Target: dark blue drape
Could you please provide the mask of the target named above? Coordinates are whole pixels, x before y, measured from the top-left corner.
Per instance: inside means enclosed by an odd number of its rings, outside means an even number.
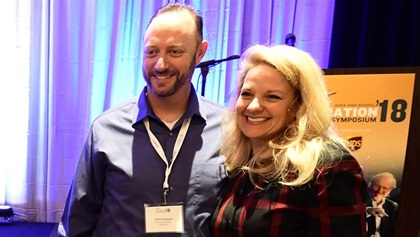
[[[335,9],[329,63],[329,68],[381,67],[420,66],[420,1],[416,0],[403,0],[345,1],[342,0],[335,3]]]

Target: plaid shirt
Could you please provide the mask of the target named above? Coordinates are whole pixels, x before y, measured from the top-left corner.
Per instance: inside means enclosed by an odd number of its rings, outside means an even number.
[[[241,236],[260,237],[269,236],[292,237],[353,237],[366,236],[366,187],[361,168],[356,160],[346,151],[341,160],[333,164],[324,164],[319,166],[312,180],[301,187],[292,187],[279,184],[265,183],[262,190],[254,187],[247,174],[242,174],[232,178],[226,188],[212,217],[211,226],[215,237]]]

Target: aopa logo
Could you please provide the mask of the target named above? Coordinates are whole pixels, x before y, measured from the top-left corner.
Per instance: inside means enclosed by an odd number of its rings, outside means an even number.
[[[170,208],[157,208],[156,211],[156,213],[161,213],[170,212]]]
[[[356,137],[352,137],[347,139],[349,146],[349,147],[351,151],[355,151],[361,148],[362,146],[362,137],[360,136]]]

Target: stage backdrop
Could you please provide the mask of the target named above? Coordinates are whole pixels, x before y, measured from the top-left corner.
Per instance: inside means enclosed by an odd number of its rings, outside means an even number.
[[[418,141],[419,129],[419,98],[420,68],[400,68],[333,69],[326,70],[326,80],[331,96],[335,124],[341,135],[345,137],[359,162],[363,168],[366,180],[369,181],[373,175],[382,172],[391,172],[396,178],[398,187],[391,192],[390,198],[399,203],[399,207],[396,228],[396,236],[412,236],[419,231],[419,214],[420,206],[416,200],[419,198],[419,189],[413,188],[420,176],[419,149]]]
[[[414,86],[415,74],[411,73],[401,74],[403,73],[379,73],[377,74],[333,75],[326,76],[328,88],[332,93],[331,98],[333,105],[334,121],[342,135],[347,138],[351,147],[362,166],[367,180],[374,175],[381,172],[390,172],[396,176],[398,185],[401,183],[403,167],[405,158],[409,127]]]

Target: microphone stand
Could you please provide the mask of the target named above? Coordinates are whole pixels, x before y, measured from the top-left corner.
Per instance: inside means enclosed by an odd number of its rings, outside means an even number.
[[[208,65],[206,66],[199,67],[201,68],[202,79],[201,94],[203,97],[205,93],[205,90],[206,78],[209,71],[209,67]]]
[[[201,69],[202,79],[201,95],[204,96],[205,92],[205,88],[206,80],[209,70],[209,68],[214,66],[222,62],[227,61],[228,61],[240,58],[240,56],[238,55],[233,55],[226,58],[217,60],[211,60],[203,62],[202,62],[195,67],[195,68],[199,68]]]

